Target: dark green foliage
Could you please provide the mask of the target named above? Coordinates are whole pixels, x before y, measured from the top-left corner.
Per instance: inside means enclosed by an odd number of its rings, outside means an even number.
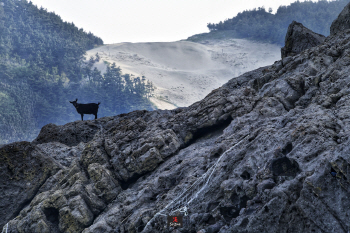
[[[128,74],[122,74],[120,68],[113,63],[112,65],[108,65],[106,72],[103,76],[95,69],[92,70],[89,77],[84,85],[71,83],[72,93],[69,94],[71,100],[79,99],[78,103],[101,102],[98,114],[99,117],[106,116],[111,116],[139,109],[146,109],[150,110],[153,109],[148,99],[154,90],[153,84],[144,79],[146,78],[132,77]],[[75,120],[79,119],[79,115],[74,115]],[[90,62],[94,58],[90,58]],[[71,105],[69,109],[73,109]]]
[[[235,38],[246,38],[265,42],[276,43],[283,46],[286,33],[289,24],[294,20],[301,23],[306,27],[317,33],[328,36],[330,32],[330,28],[331,24],[350,0],[338,0],[329,2],[325,0],[316,2],[309,1],[301,2],[298,1],[288,6],[280,6],[278,9],[276,14],[272,14],[270,9],[268,13],[263,7],[240,13],[235,17],[216,24],[208,23],[207,26],[211,32],[214,31],[222,31],[229,30],[231,35],[234,35]]]
[[[56,67],[59,74],[65,73],[72,80],[78,81],[81,77],[77,75],[81,60],[86,50],[91,49],[97,45],[102,45],[104,41],[90,33],[83,32],[83,29],[79,29],[72,23],[63,22],[59,16],[53,13],[49,13],[43,8],[39,9],[30,2],[23,0],[19,1],[11,0],[2,0],[0,7],[0,18],[3,14],[2,23],[3,27],[1,37],[0,51],[4,53],[16,55],[30,63],[34,63],[41,68]]]
[[[75,108],[68,102],[78,98],[80,103],[101,102],[98,117],[115,115],[138,109],[153,109],[148,98],[153,90],[153,86],[144,79],[136,78],[126,74],[122,74],[120,69],[114,64],[110,65],[104,75],[93,66],[100,59],[98,55],[85,61],[84,55],[87,50],[103,44],[102,40],[91,33],[87,33],[77,27],[72,23],[63,22],[60,17],[53,13],[49,13],[43,8],[39,9],[30,2],[23,0],[0,0],[0,135],[0,144],[21,140],[31,140],[35,138],[42,126],[49,123],[62,124],[80,119],[80,115],[76,113]],[[89,114],[86,119],[94,119]]]

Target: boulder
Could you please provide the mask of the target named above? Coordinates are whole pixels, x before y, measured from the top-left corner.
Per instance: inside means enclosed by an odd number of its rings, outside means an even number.
[[[44,126],[41,130],[37,138],[32,142],[35,144],[39,144],[53,142],[58,142],[64,144],[68,146],[75,146],[82,142],[86,143],[90,141],[98,131],[100,129],[96,122],[97,121],[77,121],[66,124],[65,128],[62,128],[52,123]]]
[[[283,59],[289,56],[293,56],[307,49],[311,48],[320,44],[324,42],[325,38],[326,37],[322,35],[314,32],[304,26],[300,23],[294,21],[289,25],[285,39],[285,45],[281,50],[281,55],[282,59]]]

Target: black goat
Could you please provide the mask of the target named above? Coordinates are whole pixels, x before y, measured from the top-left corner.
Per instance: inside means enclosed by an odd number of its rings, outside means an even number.
[[[81,104],[77,103],[78,98],[74,101],[68,101],[73,104],[79,114],[81,114],[81,118],[83,122],[83,115],[86,114],[91,114],[95,115],[95,119],[97,119],[97,114],[100,102],[96,104],[97,103]]]

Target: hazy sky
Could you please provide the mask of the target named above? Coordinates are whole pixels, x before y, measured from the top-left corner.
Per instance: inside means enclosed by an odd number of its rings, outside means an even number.
[[[246,9],[251,9],[264,6],[267,10],[270,6],[274,13],[280,5],[288,5],[297,0],[30,0],[36,5],[44,8],[61,16],[64,21],[73,22],[76,26],[94,34],[102,38],[105,44],[121,42],[154,42],[175,41],[188,38],[188,37],[199,33],[208,32],[207,23],[216,23],[232,17]]]

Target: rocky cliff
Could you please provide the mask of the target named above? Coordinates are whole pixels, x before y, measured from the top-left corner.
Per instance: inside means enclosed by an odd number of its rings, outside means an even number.
[[[267,67],[263,67],[237,77],[212,92],[202,100],[186,108],[178,108],[173,110],[137,111],[112,117],[106,117],[91,121],[76,121],[63,126],[49,125],[43,127],[37,139],[30,143],[22,142],[6,145],[0,148],[1,174],[0,224],[9,232],[82,232],[86,233],[111,232],[198,232],[202,233],[251,232],[348,232],[350,228],[350,137],[350,85],[350,30],[343,30],[331,35],[321,44],[303,51],[296,55]],[[183,228],[175,228],[167,226],[167,215],[183,216]]]

